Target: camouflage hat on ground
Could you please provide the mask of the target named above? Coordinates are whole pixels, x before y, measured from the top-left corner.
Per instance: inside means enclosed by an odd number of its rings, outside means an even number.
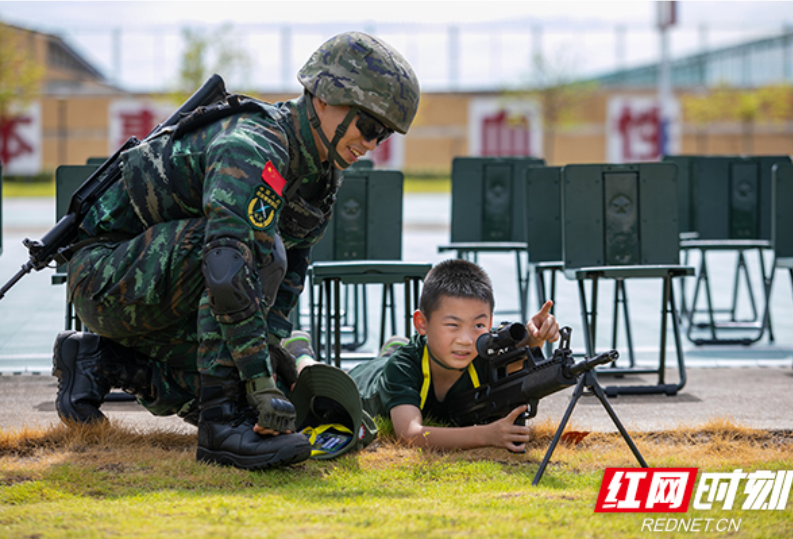
[[[418,80],[411,66],[398,51],[383,41],[362,32],[346,32],[331,38],[316,50],[299,72],[298,80],[309,92],[331,105],[345,105],[362,109],[379,120],[389,128],[401,134],[406,134],[418,109],[420,93]]]
[[[357,386],[350,376],[341,369],[326,364],[315,364],[306,367],[301,371],[296,384],[289,397],[295,407],[297,430],[307,435],[312,446],[312,458],[321,459],[330,459],[366,446],[376,437],[377,429],[371,417],[363,410],[360,395]]]

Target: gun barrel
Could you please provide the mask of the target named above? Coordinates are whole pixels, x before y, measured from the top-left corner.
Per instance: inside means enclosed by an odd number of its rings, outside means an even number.
[[[0,299],[2,299],[9,290],[25,275],[31,271],[34,267],[33,262],[29,261],[22,265],[20,270],[0,289]]]
[[[619,354],[617,350],[611,350],[600,354],[590,359],[585,359],[569,368],[570,375],[576,376],[586,371],[590,371],[597,367],[614,361],[619,358]]]

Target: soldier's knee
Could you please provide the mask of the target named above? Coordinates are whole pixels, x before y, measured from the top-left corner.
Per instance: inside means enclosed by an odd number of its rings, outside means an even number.
[[[204,250],[202,269],[209,294],[210,306],[214,315],[232,323],[246,319],[260,308],[260,294],[257,289],[257,277],[252,268],[252,252],[242,241],[226,239],[210,242]]]

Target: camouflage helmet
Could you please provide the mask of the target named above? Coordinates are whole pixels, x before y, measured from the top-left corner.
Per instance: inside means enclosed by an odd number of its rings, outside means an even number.
[[[315,51],[298,73],[298,79],[307,91],[331,105],[345,105],[361,108],[398,133],[406,134],[417,112],[420,91],[418,80],[409,63],[392,47],[381,40],[361,32],[346,32],[333,37],[327,41]]]

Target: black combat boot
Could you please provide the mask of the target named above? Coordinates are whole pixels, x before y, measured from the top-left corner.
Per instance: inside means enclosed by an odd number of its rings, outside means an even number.
[[[53,368],[53,375],[58,378],[58,391],[56,401],[56,407],[61,420],[82,423],[98,422],[106,419],[99,409],[112,387],[121,388],[128,393],[143,399],[151,399],[151,369],[147,361],[141,360],[135,352],[96,334],[71,331],[67,331],[59,333],[54,347]]]
[[[305,435],[296,433],[273,436],[263,436],[254,432],[253,428],[257,421],[258,412],[246,403],[244,386],[238,381],[206,376],[201,377],[200,413],[198,425],[198,439],[197,460],[251,470],[263,469],[296,463],[308,459],[311,455],[311,447]]]

